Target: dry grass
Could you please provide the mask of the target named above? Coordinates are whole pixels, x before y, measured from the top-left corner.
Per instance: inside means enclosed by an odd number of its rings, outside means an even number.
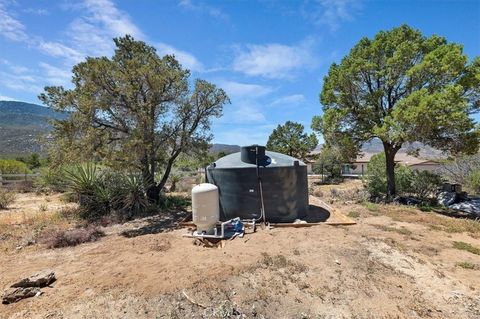
[[[260,265],[271,270],[288,269],[290,273],[298,273],[307,271],[307,267],[305,265],[298,263],[286,258],[284,255],[276,255],[272,256],[267,253],[263,253],[261,258]]]
[[[423,212],[416,208],[397,205],[380,205],[371,203],[363,205],[369,210],[373,211],[375,216],[382,215],[392,218],[395,221],[423,224],[434,230],[444,231],[448,233],[461,233],[466,232],[471,234],[475,237],[480,237],[480,223],[474,220],[457,218],[444,216],[434,212]]]
[[[84,228],[69,230],[61,230],[51,231],[45,232],[42,236],[41,241],[45,244],[47,248],[59,248],[72,246],[76,246],[83,243],[91,242],[96,241],[105,235],[105,233],[96,227],[87,227],[89,228]]]
[[[13,204],[16,198],[16,197],[15,193],[12,192],[0,187],[0,210],[6,209],[12,204]]]
[[[351,211],[346,215],[351,218],[356,218],[360,217],[360,213],[356,211]]]
[[[456,266],[466,269],[474,270],[479,269],[479,268],[476,264],[469,262],[460,262],[456,264]]]
[[[0,213],[0,251],[8,251],[29,246],[37,242],[41,234],[48,230],[57,229],[68,229],[73,227],[77,223],[78,213],[76,207],[71,205],[60,204],[56,196],[47,197],[43,196],[20,194],[17,199],[14,206],[10,209]],[[39,204],[38,201],[44,202]]]
[[[371,225],[383,231],[391,232],[395,232],[400,234],[409,236],[412,235],[412,232],[404,227],[398,228],[396,228],[384,225],[376,224]]]
[[[460,241],[455,241],[453,244],[453,248],[460,250],[468,251],[469,252],[478,255],[480,255],[480,248],[474,246],[468,243]]]

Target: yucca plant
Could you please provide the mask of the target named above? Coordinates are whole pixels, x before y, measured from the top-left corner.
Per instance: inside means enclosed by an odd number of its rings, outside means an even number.
[[[65,176],[69,186],[72,191],[78,194],[80,207],[83,209],[84,215],[88,218],[93,218],[99,216],[104,215],[110,211],[110,203],[112,199],[112,193],[105,183],[101,173],[97,166],[91,163],[81,165],[77,165],[65,170]]]
[[[172,172],[169,177],[170,181],[170,187],[169,191],[171,192],[175,192],[176,190],[177,183],[180,181],[182,176],[178,173],[176,172]]]
[[[99,186],[100,180],[96,165],[91,163],[86,164],[73,166],[65,170],[65,176],[70,188],[75,192],[81,195],[93,195]]]
[[[119,189],[114,201],[115,206],[120,208],[120,210],[126,213],[129,218],[133,217],[131,216],[142,214],[147,208],[149,204],[145,191],[144,181],[141,175],[129,174],[130,175],[123,176],[121,186]]]

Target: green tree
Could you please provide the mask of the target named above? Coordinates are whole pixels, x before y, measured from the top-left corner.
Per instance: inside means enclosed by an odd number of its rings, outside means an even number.
[[[322,133],[327,143],[334,141],[348,141],[358,152],[362,144],[376,137],[382,141],[385,154],[388,197],[392,198],[396,191],[395,186],[394,157],[404,143],[417,141],[454,154],[461,153],[473,153],[478,149],[480,132],[479,128],[470,115],[480,109],[480,58],[476,57],[469,63],[461,45],[447,42],[445,38],[434,35],[425,38],[419,31],[403,25],[388,31],[381,31],[372,39],[362,38],[339,64],[332,64],[324,81],[320,99],[323,109],[323,116],[314,118],[311,128]]]
[[[387,183],[385,153],[381,152],[372,156],[367,166],[367,173],[364,180],[365,187],[372,198],[386,197],[388,188]],[[411,185],[413,172],[409,167],[402,165],[397,165],[395,168],[395,173],[398,177],[395,181],[396,185],[396,189],[400,194],[407,192],[411,189]]]
[[[266,147],[269,150],[286,154],[298,158],[303,159],[318,145],[318,140],[313,132],[309,135],[304,132],[304,127],[302,124],[290,121],[288,121],[283,125],[279,125],[273,131],[269,137]]]
[[[25,162],[28,166],[31,170],[39,168],[42,165],[40,157],[38,153],[32,153],[26,158]]]
[[[154,48],[127,35],[121,38],[114,39],[116,49],[113,57],[88,57],[73,68],[73,89],[68,90],[61,87],[46,87],[45,92],[38,97],[46,104],[56,110],[68,111],[70,115],[68,119],[55,121],[54,125],[52,149],[50,153],[54,162],[61,162],[101,160],[110,166],[141,171],[148,186],[154,183],[155,173],[161,171],[160,181],[156,188],[157,192],[164,187],[174,163],[180,154],[189,154],[205,151],[212,137],[210,133],[210,123],[212,118],[221,116],[223,105],[229,101],[225,92],[214,85],[203,80],[195,80],[193,88],[189,88],[189,80],[190,72],[182,67],[173,56],[159,57]]]
[[[314,167],[314,172],[318,174],[323,174],[327,176],[327,179],[331,179],[340,178],[342,175],[342,165],[348,163],[348,162],[342,154],[341,150],[337,147],[326,146],[324,145],[320,152],[317,156],[317,160]]]

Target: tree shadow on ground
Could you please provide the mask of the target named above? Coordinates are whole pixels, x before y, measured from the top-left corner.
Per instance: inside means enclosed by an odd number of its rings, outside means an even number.
[[[475,215],[471,213],[459,211],[451,209],[443,208],[435,208],[431,210],[438,214],[449,217],[462,219],[479,220],[478,216]]]
[[[171,231],[177,228],[180,222],[184,220],[190,213],[183,211],[171,211],[169,212],[164,212],[154,216],[145,219],[145,224],[137,228],[123,231],[119,235],[129,238],[150,234],[156,234]]]

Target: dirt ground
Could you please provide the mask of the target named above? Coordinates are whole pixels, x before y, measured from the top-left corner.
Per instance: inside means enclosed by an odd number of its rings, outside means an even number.
[[[58,196],[21,195],[15,204],[15,209],[0,212],[0,229],[3,233],[0,255],[0,288],[6,288],[17,280],[43,270],[54,270],[58,279],[43,295],[8,305],[0,305],[0,318],[480,318],[480,255],[454,248],[454,242],[464,242],[480,248],[480,227],[478,222],[456,219],[407,207],[356,203],[336,197],[339,193],[331,190],[332,186],[312,186],[313,190],[324,195],[331,205],[356,220],[357,225],[345,226],[322,225],[306,228],[288,228],[260,229],[255,233],[226,242],[224,248],[210,248],[194,245],[192,239],[183,237],[189,229],[174,227],[183,214],[174,214],[148,218],[103,228],[107,235],[98,241],[68,248],[48,249],[39,243],[25,244],[24,236],[40,222],[50,220],[63,208]],[[356,188],[361,185],[354,181],[349,188]],[[46,202],[47,209],[37,207]],[[339,189],[349,189],[344,184]]]

